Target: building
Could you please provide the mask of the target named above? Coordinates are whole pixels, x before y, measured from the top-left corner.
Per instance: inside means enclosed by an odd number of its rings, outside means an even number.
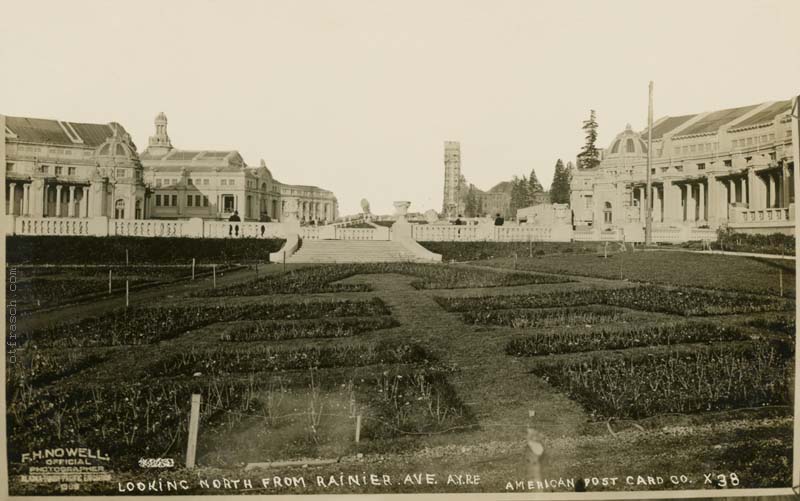
[[[6,213],[15,216],[70,218],[88,218],[102,216],[118,219],[141,219],[149,217],[148,208],[150,192],[143,181],[143,169],[134,144],[125,129],[119,123],[95,124],[0,115],[0,122],[5,134],[3,158],[6,170]]]
[[[662,118],[654,122],[652,130],[651,200],[653,228],[674,228],[687,227],[715,229],[724,226],[740,231],[758,233],[794,233],[794,161],[792,151],[791,100],[784,100],[702,113]],[[576,227],[591,227],[607,229],[628,227],[639,232],[644,225],[648,131],[637,133],[628,125],[601,154],[601,163],[596,169],[579,169],[573,173],[571,203]]]
[[[167,131],[168,120],[164,113],[159,113],[155,119],[155,134],[149,138],[149,145],[140,155],[145,181],[153,190],[153,195],[150,199],[150,212],[153,218],[182,218],[227,219],[236,211],[243,220],[281,220],[287,200],[292,199],[296,200],[301,222],[329,222],[338,218],[338,201],[332,192],[313,186],[283,184],[275,179],[263,160],[258,167],[249,167],[237,151],[184,150],[173,147]]]

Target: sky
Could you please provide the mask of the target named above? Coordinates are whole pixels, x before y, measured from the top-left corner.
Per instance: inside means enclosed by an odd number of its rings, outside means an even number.
[[[0,0],[5,25],[0,32],[0,113],[81,122],[121,122],[142,151],[153,132],[156,113],[166,112],[173,146],[189,149],[237,149],[250,166],[264,158],[274,177],[285,183],[314,185],[335,191],[342,215],[360,212],[360,199],[367,198],[374,213],[391,214],[393,200],[410,200],[412,211],[441,210],[444,177],[443,142],[449,140],[461,142],[463,175],[482,190],[533,169],[546,188],[551,183],[556,159],[574,160],[584,142],[582,123],[595,108],[599,125],[598,146],[605,147],[629,123],[638,131],[646,126],[648,81],[654,80],[655,117],[686,114],[789,98],[800,92],[800,49],[794,24],[800,17],[800,2],[794,0],[726,1],[448,1],[302,1],[24,1]]]

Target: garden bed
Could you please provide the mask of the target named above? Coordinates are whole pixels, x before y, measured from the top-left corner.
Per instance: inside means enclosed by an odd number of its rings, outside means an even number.
[[[515,356],[536,356],[604,350],[613,350],[637,347],[744,340],[749,338],[739,330],[710,323],[688,322],[681,322],[626,328],[582,328],[578,325],[574,329],[539,333],[522,338],[513,339],[506,345],[506,353]]]
[[[400,324],[389,315],[385,316],[363,317],[351,317],[296,320],[292,321],[260,320],[238,324],[221,335],[221,340],[235,342],[275,341],[304,338],[330,338],[349,337],[366,332],[393,327]]]
[[[772,405],[791,406],[793,389],[793,373],[792,349],[787,344],[761,342],[755,343],[723,343],[708,347],[693,346],[690,350],[675,349],[665,354],[640,353],[604,354],[571,360],[542,361],[534,366],[532,372],[582,404],[596,418],[641,418],[668,413],[694,413]]]

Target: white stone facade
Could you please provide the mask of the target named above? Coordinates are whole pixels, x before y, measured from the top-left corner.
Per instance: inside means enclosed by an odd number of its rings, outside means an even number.
[[[651,199],[654,228],[716,228],[726,226],[740,231],[762,233],[794,233],[794,161],[792,148],[791,101],[786,100],[678,117],[664,117],[654,123],[652,134]],[[571,203],[576,227],[589,227],[610,230],[624,228],[631,232],[640,232],[645,222],[644,208],[647,156],[647,131],[637,133],[627,126],[602,153],[601,166],[592,170],[580,169],[573,173]]]

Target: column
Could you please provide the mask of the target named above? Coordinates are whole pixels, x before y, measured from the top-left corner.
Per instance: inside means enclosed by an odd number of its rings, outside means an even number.
[[[661,199],[658,187],[656,185],[652,185],[651,188],[652,192],[651,196],[652,206],[651,216],[653,222],[661,222],[662,215],[661,206]]]
[[[663,185],[664,193],[664,222],[678,222],[682,220],[681,209],[681,188],[668,180],[665,180]]]
[[[685,220],[688,222],[694,222],[696,219],[696,200],[694,195],[693,184],[687,182],[685,186],[686,191],[685,202]]]
[[[62,200],[61,196],[62,186],[60,185],[56,185],[56,201],[55,216],[57,217],[61,217],[61,200]]]
[[[11,182],[13,183],[9,183],[9,198],[8,196],[9,203],[9,207],[8,211],[9,215],[15,215],[15,193],[16,183]]]
[[[771,173],[766,174],[768,177],[769,187],[767,208],[774,208],[777,204],[775,176]]]
[[[698,186],[699,214],[697,218],[701,221],[706,221],[705,193],[705,186],[702,181],[698,183]]]
[[[69,196],[68,217],[75,217],[75,188],[74,184],[69,187]]]
[[[48,210],[49,202],[49,192],[50,186],[46,183],[44,183],[42,192],[44,199],[42,214],[45,217],[50,215]]]
[[[709,174],[707,178],[707,191],[706,196],[707,202],[707,207],[706,220],[713,226],[717,225],[720,219],[728,218],[725,212],[727,205],[727,199],[724,185],[713,174]]]
[[[80,217],[88,217],[88,190],[86,186],[84,186],[80,189],[82,189],[80,204]]]
[[[781,207],[788,207],[790,198],[790,187],[791,183],[789,175],[787,162],[782,162],[781,171]]]
[[[748,203],[749,201],[747,198],[747,191],[746,178],[747,177],[743,176],[739,178],[740,190],[740,198],[742,203]]]
[[[23,198],[22,202],[21,215],[26,216],[30,214],[29,204],[30,190],[30,183],[28,183],[23,185]]]

